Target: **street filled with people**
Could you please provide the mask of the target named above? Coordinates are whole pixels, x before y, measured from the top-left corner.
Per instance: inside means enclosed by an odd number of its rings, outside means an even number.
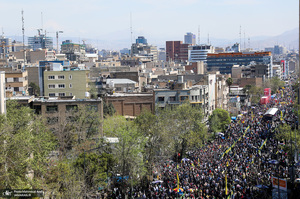
[[[227,126],[226,131],[218,133],[213,141],[207,143],[201,148],[193,151],[189,151],[186,155],[178,154],[174,159],[170,159],[160,164],[155,166],[154,175],[155,179],[151,182],[147,188],[135,187],[127,190],[133,198],[269,198],[272,188],[272,176],[279,176],[282,178],[289,178],[289,154],[282,149],[282,143],[274,137],[278,133],[278,127],[286,123],[293,126],[297,120],[296,114],[294,108],[295,94],[291,87],[286,87],[278,91],[273,95],[270,103],[262,105],[250,106],[245,106],[241,108],[241,115]],[[275,106],[278,110],[275,115],[269,120],[264,119],[264,113]],[[116,188],[112,194],[114,198],[122,197]],[[299,176],[298,172],[295,168],[295,175]]]

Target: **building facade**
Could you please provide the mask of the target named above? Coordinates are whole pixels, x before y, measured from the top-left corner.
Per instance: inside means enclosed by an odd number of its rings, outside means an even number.
[[[7,92],[13,95],[27,95],[28,93],[28,72],[26,71],[6,71],[5,73],[6,91]]]
[[[190,32],[188,32],[184,37],[184,43],[187,44],[196,45],[196,35]]]
[[[51,37],[47,37],[47,36],[43,34],[38,34],[40,35],[37,35],[33,37],[28,37],[28,44],[34,51],[38,49],[48,49],[52,50],[53,48],[53,38]]]
[[[117,114],[124,116],[137,116],[144,111],[149,111],[153,114],[155,110],[155,106],[153,100],[153,93],[148,93],[130,94],[126,93],[126,94],[115,93],[112,95],[108,95],[104,96],[103,100],[107,103],[106,104],[112,103],[115,109]]]
[[[0,38],[0,51],[1,57],[4,57],[2,58],[7,57],[5,56],[9,54],[8,53],[12,52],[12,43],[11,38],[7,38],[2,36]]]
[[[182,43],[182,41],[166,41],[166,61],[173,61],[177,62],[181,59],[179,59],[180,50],[180,46]]]
[[[89,91],[88,84],[88,77],[89,71],[87,70],[67,70],[63,71],[44,71],[44,94],[45,96],[54,97],[74,96],[78,99],[84,99],[89,97],[90,96],[86,93]]]
[[[251,62],[255,62],[257,64],[261,64],[266,65],[269,67],[269,71],[271,71],[272,65],[272,57],[271,52],[255,52],[251,53],[247,52],[240,52],[238,53],[217,53],[219,54],[211,53],[207,54],[207,71],[211,71],[218,70],[223,74],[231,74],[233,65],[245,66],[250,65]]]
[[[188,59],[190,62],[205,61],[206,61],[208,52],[209,53],[214,53],[214,49],[213,46],[209,45],[199,45],[195,46],[189,46],[188,49]]]

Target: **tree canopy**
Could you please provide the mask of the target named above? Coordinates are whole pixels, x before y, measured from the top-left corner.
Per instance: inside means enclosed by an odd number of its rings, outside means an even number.
[[[229,114],[227,110],[216,108],[212,113],[212,114],[209,118],[209,124],[212,131],[216,133],[217,132],[224,131],[226,127],[231,121],[230,115]]]

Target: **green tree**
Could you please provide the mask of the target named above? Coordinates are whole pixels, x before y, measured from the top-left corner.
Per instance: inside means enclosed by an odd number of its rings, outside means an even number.
[[[218,108],[213,111],[211,116],[209,118],[209,123],[211,130],[215,133],[220,131],[224,131],[226,127],[231,121],[230,115],[229,115],[228,111],[227,111],[223,109]]]
[[[114,145],[114,149],[112,152],[114,156],[118,162],[117,166],[115,168],[114,173],[118,173],[123,177],[127,176],[131,177],[129,181],[123,181],[120,188],[124,191],[125,186],[129,184],[134,184],[140,181],[145,174],[145,168],[143,162],[143,153],[145,143],[147,138],[143,136],[138,132],[136,127],[132,121],[127,121],[124,117],[120,116],[113,116],[111,117],[107,117],[104,121],[104,135],[118,138],[118,143]]]
[[[38,85],[33,82],[30,82],[29,85],[30,88],[31,86],[32,90],[32,94],[36,96],[39,96],[40,92],[40,89]]]
[[[99,139],[102,129],[102,119],[97,109],[92,106],[88,105],[86,106],[79,106],[69,110],[65,113],[65,117],[60,117],[59,113],[55,114],[52,114],[52,118],[57,118],[55,123],[50,126],[52,129],[57,140],[61,158],[66,156],[70,153],[74,153],[72,151],[73,148],[90,139]]]
[[[173,146],[169,143],[173,143],[172,142],[170,135],[165,131],[166,127],[165,119],[161,116],[152,114],[149,110],[142,112],[134,121],[138,131],[142,136],[147,137],[144,149],[143,157],[144,163],[148,173],[147,176],[151,176],[153,168],[152,167],[157,161],[161,161],[164,156],[172,154]]]
[[[103,113],[104,117],[111,116],[113,116],[116,112],[116,111],[112,103],[110,101],[107,105],[107,102],[103,101]]]
[[[272,78],[265,82],[264,88],[271,88],[271,90],[272,94],[276,93],[277,90],[282,88],[285,84],[285,82],[281,80],[280,79],[280,78],[276,76],[277,77],[272,77]]]
[[[69,159],[65,158],[67,159],[63,159],[57,160],[53,159],[50,163],[48,167],[48,171],[45,177],[47,185],[46,190],[48,194],[51,198],[82,198],[84,195],[84,191],[83,189],[85,188],[81,170],[75,168],[74,165],[73,160]]]
[[[285,144],[282,148],[289,154],[289,158],[291,157],[291,153],[295,153],[295,140],[298,147],[300,144],[300,135],[299,130],[292,130],[290,125],[285,124],[277,127],[275,136],[279,141],[283,141]],[[296,133],[296,137],[295,135]],[[292,141],[292,145],[291,143]]]
[[[243,91],[247,94],[251,101],[251,103],[258,104],[260,100],[264,93],[262,92],[264,92],[262,87],[258,87],[254,85],[246,85],[243,89]]]
[[[45,180],[43,176],[45,176],[47,172],[47,165],[49,161],[49,155],[52,150],[54,150],[56,144],[53,136],[49,130],[47,129],[43,120],[39,116],[35,115],[29,107],[21,106],[17,102],[8,100],[7,103],[7,115],[1,115],[0,134],[0,189],[7,188],[23,189],[26,188],[42,188],[45,184]]]
[[[229,94],[231,92],[230,89],[230,88],[233,83],[233,80],[230,76],[226,81],[227,84],[229,88]]]
[[[111,178],[111,175],[110,170],[111,172],[114,165],[115,167],[115,160],[112,154],[92,152],[84,154],[85,153],[81,153],[79,157],[76,159],[74,164],[75,168],[79,169],[79,172],[83,174],[82,178],[85,179],[85,189],[89,192],[95,193],[98,189],[100,187],[105,187],[107,186],[107,182],[109,175]]]
[[[183,156],[186,151],[193,148],[198,147],[203,143],[206,138],[207,134],[207,129],[203,121],[203,115],[202,110],[198,107],[193,107],[188,103],[182,103],[184,104],[174,107],[167,107],[163,112],[159,113],[159,117],[164,124],[164,130],[168,135],[172,137],[176,152],[180,152]]]

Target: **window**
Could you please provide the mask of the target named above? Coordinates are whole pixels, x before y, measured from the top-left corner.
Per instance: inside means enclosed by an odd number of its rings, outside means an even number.
[[[55,84],[49,84],[48,87],[50,89],[54,89],[55,88]]]
[[[188,99],[188,96],[180,96],[180,101],[184,101]]]
[[[66,105],[66,111],[74,111],[78,110],[78,106],[76,105]]]
[[[158,102],[164,102],[164,97],[158,97]]]
[[[48,76],[48,80],[56,79],[55,78],[55,76],[51,75],[53,76]]]
[[[170,97],[169,96],[169,101],[172,102],[176,101],[176,97],[174,96]]]
[[[47,106],[46,108],[46,112],[49,113],[53,113],[58,111],[58,106],[56,105],[52,105],[54,106]]]
[[[65,88],[65,84],[58,84],[58,88]]]
[[[72,75],[69,75],[69,79],[71,80],[72,79]]]
[[[72,88],[72,84],[70,82],[69,87],[70,88]]]
[[[13,78],[13,82],[19,82],[19,78]]]
[[[49,97],[55,97],[55,93],[49,93]]]
[[[60,98],[61,97],[64,97],[65,95],[65,93],[59,93]]]
[[[71,94],[70,92],[69,96],[73,96],[72,92]]]
[[[62,80],[63,78],[64,80],[64,75],[58,75],[58,79]]]
[[[14,91],[18,92],[19,91],[19,87],[14,87]]]

